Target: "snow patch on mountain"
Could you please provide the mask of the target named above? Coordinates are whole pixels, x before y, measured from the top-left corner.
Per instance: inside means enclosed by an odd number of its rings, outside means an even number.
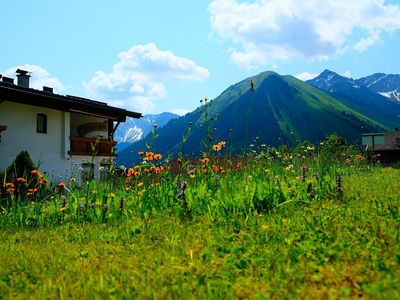
[[[179,117],[178,115],[167,112],[155,115],[144,115],[141,119],[127,118],[126,122],[120,124],[117,129],[114,138],[118,143],[116,148],[120,150],[126,147],[133,143],[142,139],[149,133],[153,130],[155,125],[159,128],[165,125],[172,119]]]

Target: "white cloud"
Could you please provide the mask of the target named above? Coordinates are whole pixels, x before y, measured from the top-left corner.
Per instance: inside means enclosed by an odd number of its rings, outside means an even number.
[[[169,112],[176,114],[180,116],[182,116],[190,112],[190,110],[184,109],[173,109]]]
[[[295,77],[303,81],[309,80],[314,78],[318,76],[320,74],[314,73],[305,72],[295,75]]]
[[[366,38],[363,38],[352,47],[359,52],[363,52],[376,43],[380,42],[381,40],[380,34],[379,32],[375,32],[370,34],[370,36]]]
[[[372,45],[380,41],[382,32],[391,32],[400,28],[400,6],[385,4],[385,0],[322,0],[261,0],[248,2],[233,0],[213,0],[209,7],[211,18],[211,28],[222,40],[229,40],[240,47],[230,50],[231,59],[240,66],[247,68],[260,64],[271,64],[277,61],[301,57],[308,60],[328,59],[340,54],[349,49],[364,51]]]
[[[352,73],[348,70],[345,71],[345,72],[341,74],[343,76],[348,78],[352,78]]]
[[[122,52],[118,55],[119,61],[113,65],[112,72],[97,71],[89,82],[83,84],[89,96],[107,101],[111,104],[133,110],[137,110],[144,113],[149,113],[153,111],[156,101],[167,96],[167,91],[166,84],[170,81],[201,81],[209,76],[209,72],[206,68],[198,66],[194,61],[176,55],[169,51],[159,50],[155,44],[152,43],[144,45],[135,45],[126,52]]]
[[[55,93],[59,93],[65,89],[64,85],[58,78],[51,76],[47,70],[41,67],[36,65],[24,64],[25,65],[20,65],[12,67],[1,73],[5,76],[9,77],[16,78],[16,70],[19,69],[25,70],[31,72],[30,85],[31,88],[37,89],[41,90],[43,86],[52,87]]]

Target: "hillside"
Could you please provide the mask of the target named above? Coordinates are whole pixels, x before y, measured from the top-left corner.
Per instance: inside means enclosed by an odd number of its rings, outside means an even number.
[[[318,89],[311,86],[291,76],[282,76],[273,72],[264,72],[231,86],[213,101],[210,101],[183,117],[172,120],[165,126],[157,131],[158,138],[151,142],[153,150],[168,155],[177,155],[182,149],[182,136],[186,134],[191,123],[191,134],[184,148],[184,154],[189,156],[198,155],[201,148],[201,141],[207,141],[206,137],[207,127],[212,138],[211,143],[215,143],[221,140],[227,141],[232,152],[241,153],[243,147],[247,147],[255,141],[259,144],[268,144],[276,146],[283,144],[292,145],[299,141],[308,140],[312,142],[317,142],[329,134],[335,132],[344,137],[350,142],[359,142],[361,133],[386,129],[384,125],[347,106],[339,100]],[[146,150],[146,143],[152,139],[149,134],[145,139],[136,143],[119,153],[118,164],[130,165],[138,160],[137,151]],[[253,79],[255,87],[252,93],[250,86]]]

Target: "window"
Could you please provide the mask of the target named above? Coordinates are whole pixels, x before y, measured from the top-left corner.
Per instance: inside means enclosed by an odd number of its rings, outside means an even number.
[[[47,133],[47,116],[43,114],[39,113],[38,115],[37,113],[37,133]]]

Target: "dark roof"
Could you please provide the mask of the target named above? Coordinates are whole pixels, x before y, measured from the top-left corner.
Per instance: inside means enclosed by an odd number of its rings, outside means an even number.
[[[143,114],[107,105],[106,103],[79,97],[67,95],[66,96],[24,87],[8,83],[0,82],[0,101],[6,101],[30,105],[49,108],[63,111],[78,112],[86,114],[100,116],[117,121],[124,122],[127,117],[140,118]]]

